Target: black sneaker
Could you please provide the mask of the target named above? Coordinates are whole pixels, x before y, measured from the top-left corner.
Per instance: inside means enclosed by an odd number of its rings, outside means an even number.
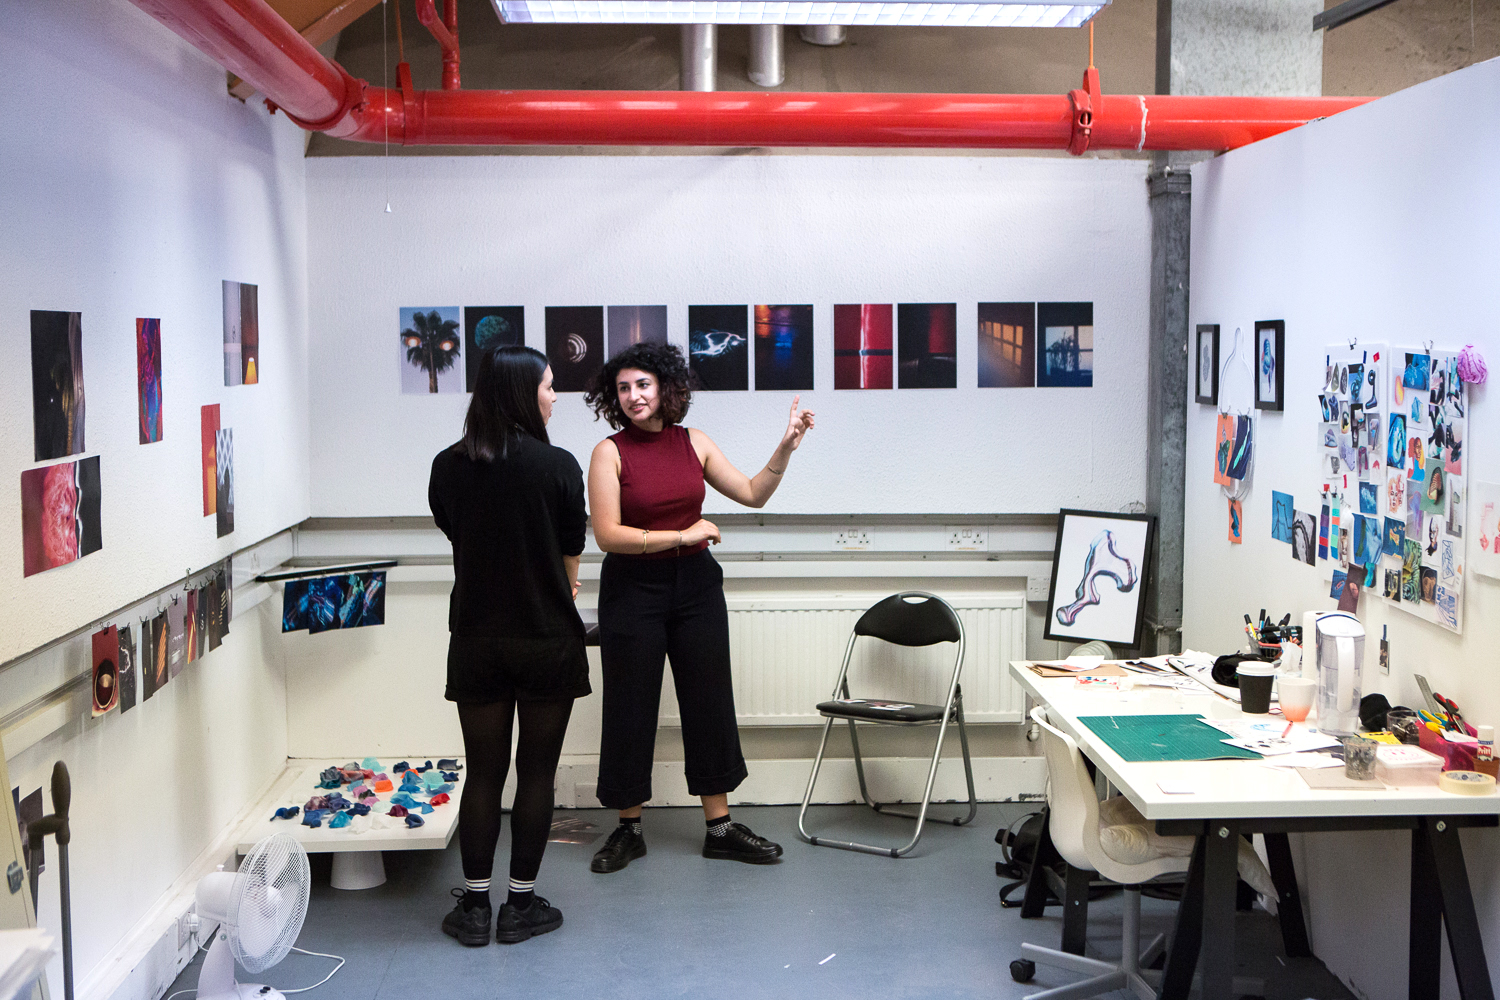
[[[628,825],[620,824],[610,835],[605,844],[593,856],[591,863],[591,871],[595,873],[612,873],[624,869],[631,861],[646,856],[647,848],[642,834],[633,833]]]
[[[541,896],[534,896],[532,903],[526,910],[520,910],[508,903],[502,905],[496,923],[496,942],[509,944],[522,942],[534,936],[550,932],[560,927],[563,921],[562,913]]]
[[[465,910],[463,903],[464,889],[454,889],[452,894],[459,898],[457,905],[442,921],[442,929],[444,933],[457,939],[463,945],[473,947],[484,946],[489,943],[492,908],[487,906]]]
[[[736,822],[730,824],[729,829],[720,836],[706,835],[702,856],[711,859],[736,860],[753,864],[763,864],[772,863],[782,856],[783,850],[780,845],[755,835],[746,825]]]

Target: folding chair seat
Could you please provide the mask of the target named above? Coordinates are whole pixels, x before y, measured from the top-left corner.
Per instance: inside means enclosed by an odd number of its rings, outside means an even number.
[[[853,628],[831,700],[816,705],[819,713],[827,720],[798,817],[798,833],[810,844],[899,857],[912,851],[920,839],[931,798],[948,723],[957,722],[969,797],[968,815],[948,821],[957,827],[969,823],[977,813],[977,801],[963,712],[959,678],[964,658],[964,631],[958,615],[946,601],[925,592],[901,592],[883,599],[862,615]],[[875,846],[810,835],[804,822],[835,721],[847,721],[861,795],[866,804],[877,812],[916,820],[916,828],[910,840],[901,847]],[[922,647],[945,643],[957,644],[944,704],[924,704],[915,702],[851,698],[848,675],[856,643],[862,637],[908,647]],[[894,726],[939,726],[920,809],[915,812],[875,801],[868,790],[856,727],[861,723]]]

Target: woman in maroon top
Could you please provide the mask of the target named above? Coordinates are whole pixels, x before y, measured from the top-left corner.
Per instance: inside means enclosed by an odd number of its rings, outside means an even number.
[[[813,423],[814,414],[793,401],[789,423],[769,463],[752,478],[737,470],[705,433],[679,425],[691,402],[687,365],[677,346],[639,343],[617,354],[602,368],[586,398],[595,413],[620,431],[594,448],[589,473],[591,523],[596,543],[606,552],[600,579],[599,624],[604,689],[598,797],[602,805],[619,810],[620,824],[591,861],[594,873],[615,872],[647,853],[640,820],[643,803],[651,798],[651,775],[664,660],[670,659],[680,709],[688,790],[701,798],[707,826],[703,857],[769,864],[782,855],[782,848],[730,820],[727,796],[748,776],[738,737],[731,680],[728,623],[722,571],[706,548],[721,539],[717,526],[700,516],[706,482],[728,498],[751,507],[763,507],[779,485],[790,458]]]

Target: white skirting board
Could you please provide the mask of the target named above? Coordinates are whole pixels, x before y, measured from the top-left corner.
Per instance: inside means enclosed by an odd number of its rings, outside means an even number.
[[[151,912],[78,989],[79,1000],[157,1000],[191,958],[198,939],[179,948],[179,923],[192,906],[197,880],[220,864],[233,865],[235,840],[245,816],[227,827],[189,872],[184,874]],[[1046,787],[1045,757],[1002,758],[973,758],[976,792],[981,801],[1041,801]],[[731,804],[800,804],[812,763],[809,759],[749,761],[749,777],[730,798]],[[865,763],[872,794],[882,801],[910,800],[921,795],[930,761],[916,758],[868,758]],[[562,808],[596,808],[597,758],[592,756],[563,757],[557,773],[557,805]],[[827,804],[857,801],[859,793],[852,758],[826,759],[820,775],[814,801]],[[688,792],[681,762],[657,762],[653,771],[653,806],[690,806],[699,804]],[[961,758],[943,759],[934,790],[935,802],[966,800]],[[507,784],[507,805],[513,789],[513,780]]]

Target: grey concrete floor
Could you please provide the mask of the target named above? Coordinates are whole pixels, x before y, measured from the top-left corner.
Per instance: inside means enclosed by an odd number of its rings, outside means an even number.
[[[524,943],[467,949],[441,934],[438,923],[451,906],[449,889],[462,883],[457,841],[446,851],[387,853],[387,883],[375,889],[353,892],[330,888],[328,855],[314,856],[312,901],[298,946],[348,957],[345,967],[310,998],[494,997],[502,991],[532,998],[722,996],[741,998],[1018,998],[1080,977],[1041,966],[1033,985],[1014,984],[1007,968],[1024,940],[1055,947],[1060,939],[1060,909],[1029,921],[999,907],[994,832],[1030,807],[986,804],[970,827],[929,825],[914,856],[898,860],[810,846],[795,837],[796,809],[789,807],[739,808],[733,816],[787,848],[781,864],[761,867],[701,858],[702,813],[694,809],[650,809],[644,819],[649,855],[612,876],[593,875],[587,862],[616,820],[602,809],[557,812],[596,823],[602,836],[592,845],[550,843],[537,889],[566,915],[560,930]],[[1242,973],[1266,978],[1266,1000],[1343,1000],[1352,996],[1315,960],[1285,960],[1274,920],[1259,910],[1238,917],[1238,952]],[[899,841],[910,827],[853,805],[815,809],[817,832]],[[1120,902],[1117,894],[1090,906],[1090,953],[1106,960],[1119,956]],[[294,954],[269,971],[241,978],[289,989],[314,983],[328,971],[329,961]],[[1146,898],[1142,932],[1168,932],[1176,904]],[[195,987],[201,954],[172,987]],[[497,873],[504,873],[509,823],[501,840]]]

